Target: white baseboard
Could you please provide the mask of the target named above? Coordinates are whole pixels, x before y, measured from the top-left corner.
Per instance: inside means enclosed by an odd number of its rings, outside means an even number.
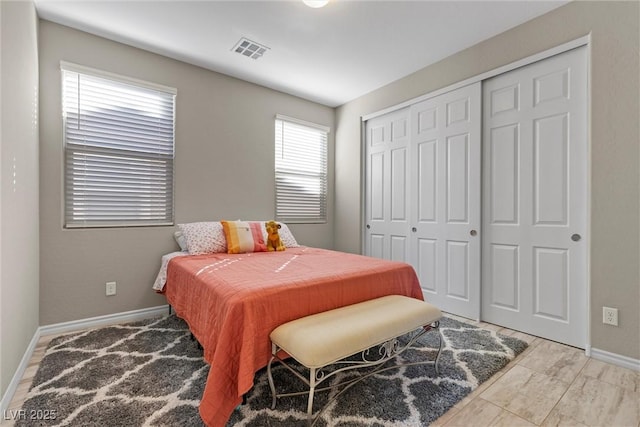
[[[43,336],[57,334],[98,327],[105,326],[113,324],[136,321],[165,314],[169,314],[168,305],[159,306],[125,312],[106,315],[73,321],[59,323],[40,327],[40,335]]]
[[[618,366],[636,371],[640,371],[640,360],[625,356],[617,354],[594,348],[591,348],[590,355],[593,358],[605,362],[613,364]]]
[[[22,379],[27,368],[32,355],[40,338],[40,327],[35,332],[9,384],[0,402],[0,413],[5,414],[11,402],[20,382]]]
[[[35,332],[7,388],[0,402],[0,413],[5,414],[11,402],[19,384],[23,377],[40,337],[48,335],[70,332],[114,324],[120,323],[131,322],[157,316],[169,314],[169,305],[160,306],[125,312],[60,323],[38,327]]]

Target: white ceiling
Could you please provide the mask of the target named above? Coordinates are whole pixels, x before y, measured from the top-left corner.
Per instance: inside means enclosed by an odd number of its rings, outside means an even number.
[[[42,18],[268,87],[333,107],[349,101],[564,4],[569,0],[551,1],[536,0],[522,1],[372,1],[332,0],[322,9],[311,9],[298,0],[282,1],[114,1],[92,0],[35,0],[38,15]],[[254,60],[236,53],[231,50],[242,36],[270,47],[262,58]]]

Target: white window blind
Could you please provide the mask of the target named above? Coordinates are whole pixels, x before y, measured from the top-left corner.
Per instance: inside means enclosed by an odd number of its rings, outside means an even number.
[[[93,227],[159,225],[173,224],[173,183],[175,90],[107,74],[87,72],[83,67],[62,64],[65,171],[65,227]]]
[[[275,125],[275,157],[276,203],[276,218],[284,222],[299,223],[313,223],[326,222],[327,200],[327,136],[329,129],[324,127],[277,115]]]

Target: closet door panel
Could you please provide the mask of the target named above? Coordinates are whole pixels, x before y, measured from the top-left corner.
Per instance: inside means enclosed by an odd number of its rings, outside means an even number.
[[[380,234],[376,234],[370,233],[367,238],[368,254],[370,256],[378,258],[384,258],[385,236]]]
[[[483,84],[484,172],[484,190],[485,208],[483,224],[483,257],[482,318],[486,321],[584,349],[587,341],[587,253],[588,243],[587,210],[588,157],[587,136],[587,65],[586,48],[579,48],[489,79]]]
[[[489,204],[489,221],[494,224],[517,224],[519,220],[518,204],[519,193],[518,178],[520,174],[519,169],[519,133],[517,125],[512,124],[491,129],[490,140],[484,143],[490,144],[490,158],[485,161],[489,168],[491,195],[491,199],[484,202]]]
[[[487,296],[490,300],[492,304],[510,310],[519,310],[519,304],[519,249],[516,245],[490,244],[490,249],[491,253],[489,258],[492,260],[493,282],[490,292]]]
[[[446,293],[447,297],[463,299],[468,301],[470,298],[469,258],[469,242],[447,241],[446,244],[447,268]]]
[[[421,287],[426,291],[432,293],[437,293],[437,239],[419,238],[417,240],[417,261],[416,265],[418,274],[420,279]]]
[[[437,140],[431,140],[417,143],[418,179],[417,185],[418,201],[418,221],[422,223],[436,221],[436,214],[438,207],[438,198],[437,183],[438,165]]]
[[[412,228],[411,251],[426,299],[448,312],[474,319],[479,319],[480,296],[480,239],[479,235],[480,215],[480,82],[412,105],[412,125],[411,152],[416,154],[412,159],[412,182],[418,183],[413,189],[411,198],[417,204],[412,210],[411,224]]]
[[[407,172],[407,147],[391,150],[391,169],[390,173],[391,177],[391,193],[390,197],[391,201],[391,217],[392,221],[408,221],[407,212],[408,208],[407,191]]]
[[[384,167],[385,159],[384,152],[371,154],[369,161],[370,169],[370,179],[369,208],[371,219],[377,221],[385,221],[384,190],[384,182],[385,178],[384,173]]]
[[[405,262],[407,259],[408,239],[407,236],[392,235],[390,236],[391,242],[391,252],[390,259],[394,261],[398,261]]]
[[[534,120],[533,150],[534,154],[533,161],[534,202],[535,224],[546,224],[567,225],[568,215],[568,156],[568,113],[557,115]]]
[[[447,210],[446,215],[447,223],[469,223],[469,169],[469,134],[463,134],[446,138],[447,159],[446,164],[446,202]]]
[[[365,217],[366,221],[365,238],[365,254],[385,259],[409,262],[409,191],[408,165],[409,161],[409,110],[405,109],[370,120],[366,124],[365,155],[366,159],[365,182]]]

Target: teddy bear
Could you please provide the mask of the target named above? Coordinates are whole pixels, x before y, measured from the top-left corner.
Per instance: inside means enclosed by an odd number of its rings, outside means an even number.
[[[285,246],[282,242],[280,238],[278,230],[281,228],[281,225],[274,221],[267,221],[265,225],[267,232],[267,251],[281,251],[285,250]]]

